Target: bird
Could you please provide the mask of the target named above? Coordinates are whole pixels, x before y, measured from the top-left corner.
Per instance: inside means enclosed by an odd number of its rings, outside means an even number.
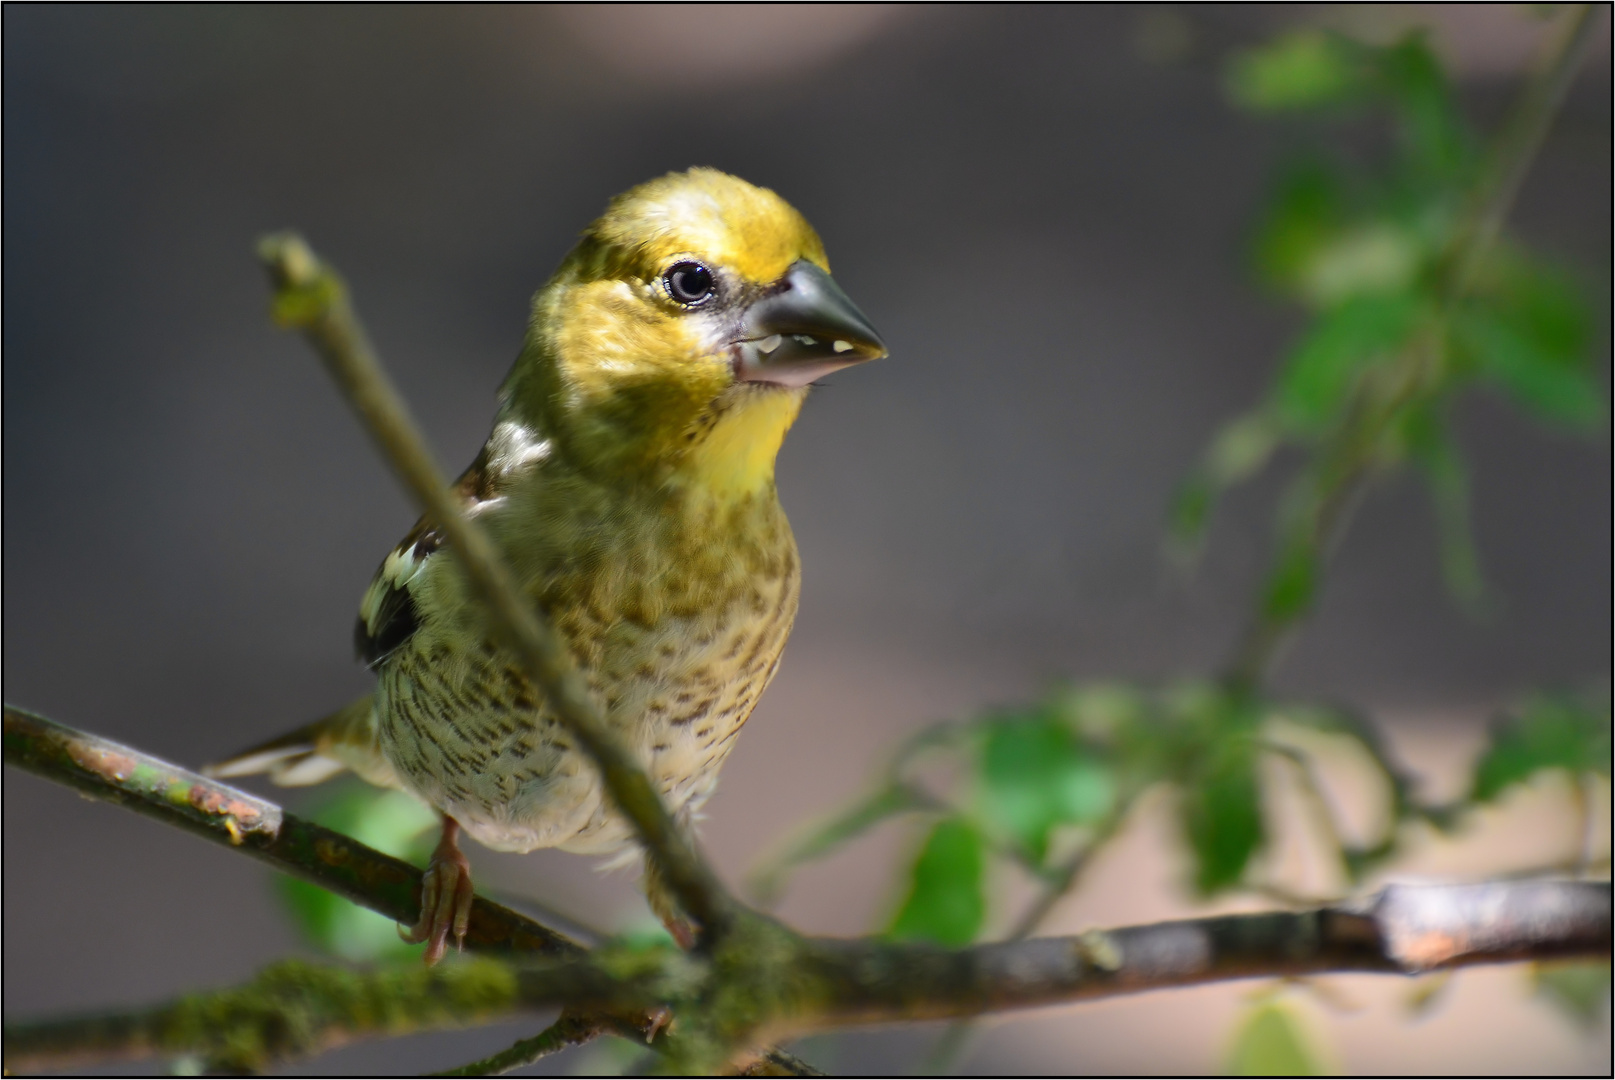
[[[775,459],[813,384],[832,372],[888,354],[880,335],[832,277],[821,239],[801,214],[775,192],[709,167],[696,167],[650,180],[612,199],[534,298],[523,347],[501,387],[491,433],[452,489],[463,511],[485,529],[524,593],[562,636],[612,732],[627,746],[685,829],[715,790],[719,770],[778,666],[799,605],[799,554],[775,487]],[[463,946],[473,896],[470,863],[458,846],[461,831],[494,850],[524,852],[546,848],[629,861],[640,851],[631,828],[606,797],[597,771],[512,654],[491,635],[454,552],[428,513],[387,554],[362,597],[354,632],[356,654],[377,676],[373,692],[313,723],[207,768],[223,779],[263,773],[282,786],[312,785],[348,769],[370,783],[406,791],[439,812],[443,828],[423,878],[421,913],[405,939],[424,943],[428,965],[444,956],[451,935]],[[693,943],[695,931],[647,864],[643,882],[652,907],[682,945]]]

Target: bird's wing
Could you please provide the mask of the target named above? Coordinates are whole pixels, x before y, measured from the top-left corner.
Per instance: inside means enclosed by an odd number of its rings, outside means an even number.
[[[362,600],[354,631],[354,648],[359,659],[373,669],[408,641],[420,625],[420,614],[409,586],[442,545],[442,533],[424,516],[414,528],[388,555],[376,572]]]
[[[355,648],[360,659],[373,669],[409,640],[420,625],[422,616],[412,587],[445,541],[431,516],[423,516],[380,565],[361,603],[354,634]],[[457,480],[453,489],[467,514],[479,515],[501,502],[512,486],[540,469],[551,456],[552,443],[533,427],[502,416],[475,460]]]
[[[411,587],[444,543],[444,536],[430,516],[425,514],[380,564],[362,600],[353,634],[356,656],[373,670],[406,643],[419,627],[422,615]],[[474,513],[500,496],[500,489],[509,480],[509,471],[497,454],[496,439],[491,437],[470,467],[457,480],[453,490],[465,512]],[[496,434],[508,423],[495,427]]]
[[[329,716],[203,769],[209,776],[230,777],[267,773],[275,783],[292,787],[315,784],[349,768],[374,785],[402,787],[380,750],[372,695],[367,695]],[[360,658],[372,669],[380,665],[419,629],[423,616],[411,586],[443,545],[443,536],[429,516],[424,516],[380,565],[363,598],[355,630],[355,645]],[[499,422],[480,454],[455,484],[455,491],[467,513],[478,514],[500,501],[513,482],[549,457],[549,443],[528,428],[507,420]]]

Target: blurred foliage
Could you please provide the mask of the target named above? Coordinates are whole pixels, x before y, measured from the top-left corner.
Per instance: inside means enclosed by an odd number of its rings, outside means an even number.
[[[1269,761],[1301,765],[1299,782],[1330,814],[1318,785],[1319,771],[1329,766],[1332,739],[1351,746],[1379,777],[1383,803],[1375,815],[1389,826],[1364,847],[1348,844],[1337,821],[1320,830],[1317,842],[1329,847],[1349,885],[1394,852],[1397,827],[1415,818],[1445,826],[1448,811],[1422,805],[1412,797],[1412,779],[1392,760],[1367,721],[1345,710],[1267,700],[1217,682],[1201,681],[1151,688],[1109,682],[1059,687],[1038,703],[932,729],[900,748],[879,782],[863,797],[801,835],[760,866],[751,881],[754,895],[770,900],[791,869],[834,851],[883,819],[918,814],[935,822],[911,872],[909,888],[892,932],[950,942],[968,922],[973,938],[983,926],[983,865],[1017,866],[1051,886],[1064,886],[1069,875],[1110,839],[1147,792],[1163,788],[1171,793],[1191,866],[1187,882],[1202,895],[1253,884],[1275,806],[1284,795],[1280,773],[1262,766]],[[1325,741],[1297,741],[1296,730],[1322,735]]]
[[[1202,540],[1218,493],[1260,471],[1282,446],[1299,448],[1306,460],[1280,511],[1278,557],[1267,585],[1260,618],[1284,625],[1307,613],[1316,599],[1320,563],[1347,503],[1364,481],[1407,464],[1423,471],[1436,506],[1445,576],[1456,598],[1474,607],[1483,597],[1479,565],[1469,533],[1468,484],[1449,419],[1457,392],[1475,383],[1491,386],[1550,426],[1578,432],[1601,431],[1608,411],[1594,364],[1590,318],[1579,286],[1563,271],[1507,241],[1480,249],[1496,171],[1459,109],[1438,60],[1420,34],[1380,48],[1316,30],[1300,30],[1235,58],[1227,72],[1234,102],[1258,114],[1297,114],[1319,121],[1334,150],[1321,141],[1285,167],[1254,237],[1256,274],[1276,295],[1301,305],[1312,318],[1284,358],[1265,402],[1221,430],[1177,497],[1170,528],[1179,549],[1192,554]],[[1380,153],[1364,155],[1361,144],[1384,129],[1390,136]]]
[[[1405,1002],[1409,1017],[1419,1021],[1434,1014],[1447,999],[1456,975],[1455,970],[1444,970],[1417,976],[1406,997]]]
[[[1310,109],[1353,101],[1363,97],[1373,78],[1372,53],[1346,38],[1309,28],[1293,32],[1264,48],[1241,55],[1230,65],[1228,76],[1230,95],[1243,107],[1254,110]]]
[[[1326,1073],[1308,1048],[1308,1040],[1294,1015],[1280,1004],[1269,1002],[1256,1007],[1244,1021],[1230,1050],[1224,1071],[1229,1076],[1314,1076]]]
[[[1062,824],[1092,824],[1102,819],[1115,802],[1114,784],[1099,746],[1082,743],[1061,717],[1048,710],[1025,716],[1009,715],[988,722],[979,751],[979,801],[984,818],[1002,829],[1008,841],[1019,845],[1036,865],[1046,860],[1052,830]]]
[[[1495,801],[1511,787],[1524,783],[1541,771],[1561,770],[1575,779],[1584,774],[1611,776],[1611,709],[1608,697],[1543,696],[1534,697],[1494,726],[1488,746],[1476,765],[1470,796],[1475,803]]]
[[[1241,888],[1297,896],[1266,876],[1276,826],[1302,804],[1312,850],[1330,858],[1346,891],[1399,852],[1409,824],[1454,830],[1471,809],[1546,771],[1610,776],[1609,695],[1537,695],[1500,720],[1464,794],[1454,805],[1428,805],[1365,718],[1347,707],[1275,700],[1262,689],[1279,646],[1317,602],[1327,564],[1362,490],[1389,472],[1413,466],[1428,482],[1441,536],[1443,574],[1455,598],[1477,610],[1486,596],[1469,524],[1468,478],[1450,418],[1455,398],[1470,386],[1488,386],[1551,427],[1582,434],[1601,431],[1608,411],[1592,355],[1593,327],[1578,285],[1562,270],[1494,232],[1511,196],[1501,177],[1512,142],[1500,134],[1488,152],[1463,116],[1439,61],[1421,34],[1379,47],[1308,28],[1236,57],[1227,69],[1227,90],[1237,106],[1323,135],[1284,167],[1253,239],[1254,273],[1267,290],[1305,310],[1309,320],[1285,353],[1262,402],[1220,429],[1174,501],[1168,529],[1178,551],[1192,556],[1204,538],[1218,496],[1290,450],[1301,464],[1279,506],[1274,561],[1256,599],[1251,628],[1223,676],[1153,686],[1098,683],[1061,687],[1035,703],[928,728],[901,746],[867,794],[781,848],[751,879],[755,894],[771,900],[793,868],[838,849],[884,820],[917,816],[929,823],[889,932],[958,946],[998,926],[1029,934],[1151,791],[1165,794],[1177,818],[1186,887],[1202,898]],[[1311,1075],[1322,1071],[1292,1013],[1268,999],[1243,1020],[1226,1066],[1235,1075]],[[1586,1023],[1609,991],[1609,965],[1538,968],[1537,991]],[[1372,772],[1374,835],[1349,839],[1325,786],[1352,759]],[[1011,868],[1038,880],[1042,895],[1020,919],[992,918],[993,882]],[[1415,1010],[1428,1008],[1446,982],[1429,982]],[[943,1039],[938,1064],[959,1050],[958,1030]]]
[[[833,852],[882,821],[916,815],[929,822],[888,933],[955,946],[978,940],[990,926],[989,891],[994,871],[1016,867],[1061,894],[1151,790],[1169,793],[1180,828],[1190,889],[1203,897],[1238,888],[1286,891],[1262,876],[1263,862],[1278,816],[1292,813],[1297,791],[1273,765],[1291,765],[1294,783],[1316,812],[1311,844],[1338,866],[1341,886],[1349,889],[1399,852],[1406,825],[1417,821],[1446,832],[1461,822],[1466,811],[1545,771],[1610,774],[1610,708],[1607,696],[1539,695],[1526,701],[1495,726],[1491,743],[1475,762],[1468,794],[1455,805],[1430,805],[1415,798],[1415,779],[1394,760],[1367,719],[1347,708],[1272,700],[1220,681],[1196,681],[1153,687],[1101,682],[1060,687],[1035,704],[930,728],[901,747],[869,793],[798,837],[759,867],[752,879],[753,894],[772,900],[792,869]],[[1323,780],[1351,760],[1367,764],[1379,804],[1366,816],[1383,824],[1379,833],[1353,844],[1326,795]],[[1291,1031],[1281,1011],[1253,1016],[1235,1054],[1244,1075],[1260,1075],[1259,1063],[1280,1054]]]
[[[1602,961],[1568,961],[1534,964],[1532,975],[1535,993],[1590,1036],[1598,1034],[1605,1018],[1609,1014],[1611,995],[1611,962],[1606,959]]]
[[[935,825],[913,865],[910,893],[893,920],[889,933],[893,938],[927,940],[949,947],[967,946],[976,938],[985,917],[985,902],[982,893],[984,857],[982,836],[967,822],[958,818],[948,818]]]
[[[282,900],[305,939],[324,952],[352,961],[381,961],[417,956],[421,947],[403,942],[394,921],[306,882],[285,876],[276,878]],[[306,815],[321,824],[352,837],[387,854],[424,866],[435,842],[437,815],[423,804],[400,792],[379,790],[354,784],[308,810]]]

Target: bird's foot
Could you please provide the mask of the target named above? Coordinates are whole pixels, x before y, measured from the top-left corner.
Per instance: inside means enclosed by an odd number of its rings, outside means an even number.
[[[400,926],[400,936],[408,943],[427,942],[423,960],[429,966],[434,965],[445,955],[449,933],[454,933],[457,949],[462,949],[468,926],[474,894],[469,862],[457,845],[459,826],[454,819],[445,817],[440,840],[423,875],[420,915],[415,925],[407,930]]]

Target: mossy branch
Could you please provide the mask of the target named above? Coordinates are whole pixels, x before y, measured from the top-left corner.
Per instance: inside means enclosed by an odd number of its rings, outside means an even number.
[[[290,814],[278,805],[111,740],[78,731],[8,704],[4,709],[4,762],[244,854],[406,925],[418,917],[421,870],[344,835]],[[74,1061],[74,1038],[82,1039],[82,1053],[97,1057],[123,1057],[168,1052],[170,1045],[152,1033],[190,1014],[157,1011],[70,1021],[67,1028],[49,1025],[18,1028],[19,1037],[38,1038],[42,1053],[67,1054]],[[465,948],[493,955],[572,960],[586,955],[582,944],[496,902],[475,898]],[[649,1021],[630,1010],[581,1018],[598,1028],[632,1038],[643,1037]],[[341,1015],[316,1004],[324,1027],[288,1053],[320,1050],[339,1033]],[[817,1075],[812,1068],[776,1048],[761,1056],[773,1075]],[[483,1022],[460,1012],[425,1027]],[[549,996],[557,1002],[582,1001],[568,984]],[[21,1053],[7,1028],[7,1069],[28,1067],[12,1064],[14,1052]],[[388,1033],[410,1030],[407,1009]],[[350,1030],[350,1036],[384,1033],[373,1027]],[[213,1053],[206,1045],[180,1048],[186,1052]],[[307,979],[314,968],[287,968]],[[253,1022],[245,1013],[231,1012],[250,1027]],[[388,984],[407,994],[413,984]]]
[[[584,1030],[634,1032],[632,1017],[671,1006],[680,1023],[656,1039],[670,1066],[710,1070],[765,1037],[857,1024],[950,1018],[1225,980],[1348,971],[1414,974],[1436,969],[1525,959],[1607,955],[1611,946],[1610,884],[1560,881],[1390,888],[1365,902],[1295,912],[1198,919],[953,950],[872,938],[841,940],[803,938],[747,909],[708,955],[613,946],[587,954],[565,937],[479,898],[467,944],[494,954],[441,970],[365,974],[304,964],[277,965],[246,987],[189,997],[146,1012],[6,1026],[7,1069],[119,1055],[197,1054],[222,1066],[257,1067],[272,1057],[311,1053],[352,1037],[484,1022],[543,1005],[566,1005],[578,1022],[549,1040],[591,1038]],[[274,805],[121,746],[8,707],[5,711],[5,761],[254,856],[397,919],[413,916],[419,871],[333,832],[302,821]],[[765,1071],[805,1075],[807,1068],[774,1050],[759,1063]]]
[[[195,1057],[206,1071],[232,1074],[260,1071],[278,1061],[309,1056],[360,1038],[472,1026],[510,1018],[522,1009],[513,967],[493,959],[473,959],[426,968],[416,965],[368,973],[298,961],[280,961],[243,986],[192,994],[152,1009],[19,1024],[5,1024],[5,1073],[62,1068],[97,1060]]]
[[[4,759],[6,763],[237,850],[403,924],[413,924],[419,913],[421,870],[344,835],[288,813],[278,805],[121,744],[75,730],[7,704],[4,709]],[[509,952],[560,958],[582,954],[581,944],[500,904],[478,897],[474,902],[465,948],[478,951]]]
[[[665,947],[646,951],[614,946],[590,956],[533,965],[491,956],[442,967],[362,973],[297,962],[279,963],[246,986],[190,996],[147,1011],[6,1025],[6,1069],[12,1071],[116,1057],[194,1054],[215,1068],[256,1069],[285,1057],[312,1053],[357,1037],[487,1022],[570,999],[594,1008],[670,1004],[695,1022],[658,1038],[671,1066],[697,1072],[714,1070],[734,1051],[732,1042],[714,1056],[711,1035],[773,1035],[903,1020],[951,1018],[1229,980],[1349,972],[1416,974],[1486,963],[1608,954],[1611,946],[1610,884],[1557,881],[1388,888],[1367,901],[1294,912],[1195,919],[955,950],[870,939],[802,939],[789,934],[745,944],[747,959],[767,958],[751,973],[721,955],[709,960]],[[613,1029],[573,1010],[555,1028],[451,1075],[487,1075]],[[748,1072],[779,1075],[782,1064],[766,1058]]]

